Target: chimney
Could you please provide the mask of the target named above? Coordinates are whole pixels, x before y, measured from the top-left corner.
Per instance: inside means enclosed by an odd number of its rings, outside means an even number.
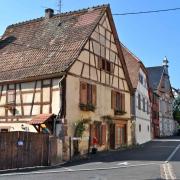
[[[50,8],[46,9],[45,10],[45,19],[50,19],[54,14],[54,10]]]

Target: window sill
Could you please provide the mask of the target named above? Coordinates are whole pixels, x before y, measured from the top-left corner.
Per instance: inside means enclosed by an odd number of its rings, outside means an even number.
[[[79,106],[82,111],[93,111],[94,113],[95,109],[95,106],[91,104],[84,104],[80,103]]]
[[[127,113],[127,112],[119,110],[114,110],[114,114],[117,115],[123,115]]]

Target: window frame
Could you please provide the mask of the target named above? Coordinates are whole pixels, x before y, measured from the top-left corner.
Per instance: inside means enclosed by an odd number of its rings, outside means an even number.
[[[138,109],[141,110],[141,96],[138,92]]]

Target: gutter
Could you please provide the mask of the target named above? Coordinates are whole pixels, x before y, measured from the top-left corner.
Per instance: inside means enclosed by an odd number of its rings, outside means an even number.
[[[57,120],[61,117],[63,106],[63,99],[62,84],[63,79],[64,81],[65,75],[63,75],[59,81],[58,83],[59,85],[59,90],[60,104],[59,103],[60,109],[55,119],[54,118],[53,129],[53,133],[55,137],[56,135],[56,124]]]

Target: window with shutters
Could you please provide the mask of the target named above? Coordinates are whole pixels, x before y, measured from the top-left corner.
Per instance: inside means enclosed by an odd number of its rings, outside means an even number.
[[[142,95],[138,94],[138,109],[141,110],[141,96]]]
[[[98,60],[98,67],[103,70],[109,73],[112,73],[113,69],[113,64],[109,61],[101,57],[99,57]]]
[[[92,123],[90,128],[91,130],[90,134],[91,138],[91,145],[93,145],[93,137],[96,137],[97,139],[97,144],[101,146],[101,145],[105,145],[106,143],[106,125],[101,123],[102,122],[95,122],[93,125]]]
[[[96,85],[94,85],[84,82],[80,82],[80,103],[79,105],[81,110],[90,111],[94,111],[96,106]]]
[[[143,98],[143,112],[145,112],[145,98]]]
[[[147,100],[147,114],[149,114],[149,102]]]
[[[125,94],[118,92],[112,90],[111,95],[111,108],[114,109],[115,115],[123,115],[125,112],[126,114],[125,109]]]

